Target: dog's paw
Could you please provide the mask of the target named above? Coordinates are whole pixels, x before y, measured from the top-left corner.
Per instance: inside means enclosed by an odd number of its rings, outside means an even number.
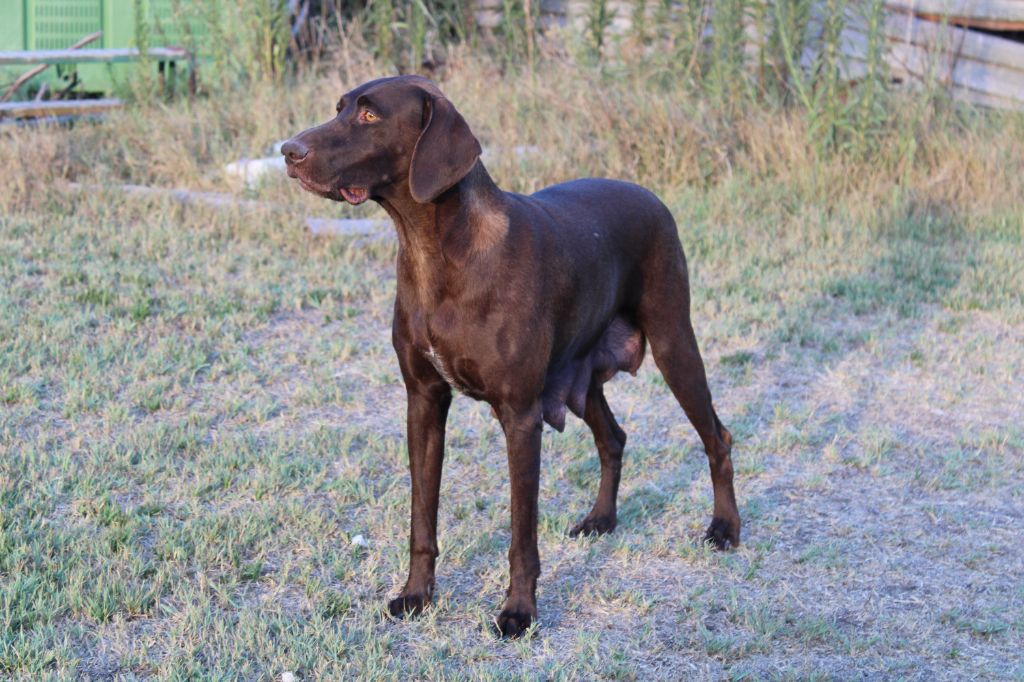
[[[580,535],[599,535],[610,533],[615,529],[617,522],[615,515],[597,516],[589,515],[573,527],[569,532],[570,537],[576,538]]]
[[[739,546],[740,542],[739,537],[739,525],[738,521],[732,522],[722,518],[713,518],[704,536],[704,542],[712,544],[713,548],[722,551]]]
[[[400,619],[417,616],[430,604],[430,597],[420,594],[409,594],[407,595],[401,595],[394,599],[390,600],[388,607],[389,614],[394,618]]]
[[[530,627],[534,621],[534,617],[530,612],[507,609],[503,609],[495,621],[495,629],[498,636],[503,639],[516,639],[523,635]]]

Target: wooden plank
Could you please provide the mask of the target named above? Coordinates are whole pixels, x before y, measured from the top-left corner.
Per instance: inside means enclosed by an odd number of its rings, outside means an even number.
[[[91,99],[89,100],[59,100],[0,103],[0,118],[30,118],[67,115],[79,115],[106,112],[119,108],[124,105],[121,99]]]
[[[127,195],[148,198],[167,198],[186,204],[202,204],[217,207],[238,208],[244,210],[261,210],[278,208],[272,204],[248,199],[240,199],[232,194],[192,190],[180,188],[170,189],[128,184],[108,186],[73,183],[68,183],[68,187],[74,191],[91,192],[95,193],[116,189]]]
[[[1001,32],[1014,32],[1024,30],[1024,22],[1018,21],[990,20],[986,20],[967,17],[934,15],[930,14],[917,14],[916,16],[929,21],[942,22],[965,27]]]
[[[960,56],[986,63],[997,64],[1009,69],[1024,71],[1024,44],[996,36],[963,29],[914,17],[909,15],[894,14],[886,16],[883,32],[891,39],[934,49],[942,49]],[[855,29],[859,27],[854,23],[850,23]]]
[[[944,39],[930,44],[922,36],[922,32],[910,33],[894,36],[891,31],[885,30],[887,43],[883,47],[883,57],[891,74],[900,79],[922,84],[929,80],[941,85],[949,86],[954,97],[988,105],[1017,109],[1024,107],[1024,70],[1018,67],[1024,62],[1024,46],[983,34],[963,36],[965,43],[950,42]],[[863,77],[868,38],[866,34],[854,26],[847,26],[841,37],[841,51],[850,61],[846,76],[852,79]],[[1010,65],[984,61],[970,56],[962,49],[969,37],[973,41],[970,53],[980,58],[989,57],[995,52],[984,41],[1002,41],[1014,50],[1019,50],[1019,58]],[[944,30],[970,34],[974,33],[946,26]],[[998,52],[1003,59],[1013,54]],[[921,43],[908,42],[908,37]],[[925,23],[917,19],[911,21]]]
[[[959,73],[982,81],[990,69],[995,74],[997,66],[961,56],[935,45],[919,45],[886,35],[882,48],[882,57],[894,75],[901,77],[908,76],[921,80],[929,78],[933,79],[938,83],[958,84],[958,80],[953,77],[954,71],[960,66]],[[840,50],[845,56],[863,61],[867,52],[868,36],[854,28],[847,28],[841,35]],[[1024,87],[1024,72],[1007,71],[1010,85],[1019,80]]]
[[[940,57],[922,46],[907,43],[895,42],[890,45],[888,62],[902,67],[908,73],[923,77],[932,74],[941,82],[948,82],[956,86],[961,86],[1014,99],[1024,99],[1024,71],[1011,70],[995,64],[988,64],[971,59],[957,58],[952,60]]]
[[[959,25],[997,30],[1024,30],[1024,1],[1020,0],[885,0],[885,7],[903,13],[942,20]]]
[[[278,211],[294,214],[294,208],[273,203],[241,198],[227,193],[200,191],[181,188],[172,189],[129,184],[107,186],[103,185],[70,182],[66,184],[67,189],[74,192],[95,194],[117,190],[128,196],[147,198],[169,199],[186,205],[200,205],[245,211]],[[394,231],[390,229],[391,221],[386,219],[343,219],[312,217],[306,216],[303,220],[310,233],[316,235],[341,236],[367,236],[376,238],[389,239],[395,236]]]
[[[980,92],[964,86],[959,86],[950,89],[950,95],[953,99],[987,107],[1020,111],[1024,112],[1024,100],[1000,96],[989,92]],[[866,76],[866,63],[857,58],[850,58],[846,67],[845,76],[854,82]],[[901,79],[907,85],[911,87],[921,87],[923,82],[919,75],[909,73],[897,67],[890,66],[889,70],[892,75]]]
[[[391,237],[394,233],[389,230],[390,225],[389,221],[378,219],[342,219],[307,217],[303,220],[310,232],[315,235],[346,236],[379,236],[385,238]]]
[[[974,104],[991,108],[1007,109],[1024,112],[1024,101],[1009,99],[988,93],[980,92],[964,88],[958,88],[953,90],[952,95],[954,99],[968,102]]]
[[[59,64],[104,62],[109,63],[135,61],[141,58],[137,48],[106,48],[104,49],[55,50],[12,51],[0,51],[0,65],[25,64]],[[190,59],[187,49],[174,47],[155,47],[147,50],[147,57],[156,60],[173,61]]]

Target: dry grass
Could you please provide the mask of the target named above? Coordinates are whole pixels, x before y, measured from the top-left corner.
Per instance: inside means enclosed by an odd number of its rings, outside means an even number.
[[[525,642],[498,644],[486,628],[506,583],[507,478],[501,432],[485,407],[460,398],[453,406],[443,493],[438,603],[423,620],[400,625],[381,620],[380,608],[405,578],[407,509],[402,387],[389,344],[394,244],[310,237],[298,216],[340,212],[273,178],[253,194],[290,210],[245,213],[63,191],[65,179],[239,191],[219,169],[329,115],[339,92],[381,71],[353,46],[324,77],[307,77],[283,90],[261,85],[219,99],[133,109],[99,124],[2,132],[0,201],[0,677],[271,679],[293,670],[303,679],[635,679],[1022,678],[1024,439],[1019,379],[1024,374],[1024,138],[1021,120],[891,101],[891,120],[868,155],[818,155],[800,113],[753,109],[739,116],[711,106],[680,84],[655,87],[627,64],[603,75],[549,54],[532,77],[505,73],[485,57],[455,51],[441,83],[492,152],[488,167],[505,188],[528,191],[557,180],[591,174],[630,178],[654,187],[674,210],[692,269],[695,320],[721,416],[733,431],[745,545],[733,554],[711,554],[696,543],[710,508],[710,490],[700,445],[652,366],[609,386],[609,400],[629,434],[618,530],[611,537],[574,541],[564,535],[597,491],[598,460],[582,423],[545,436],[541,512],[541,628]],[[508,150],[533,144],[542,153],[517,155]]]

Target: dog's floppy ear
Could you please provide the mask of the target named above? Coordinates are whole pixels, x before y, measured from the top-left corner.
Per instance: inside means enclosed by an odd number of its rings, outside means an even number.
[[[473,167],[482,152],[479,142],[471,132],[467,123],[447,98],[427,94],[424,101],[423,119],[425,123],[413,152],[410,164],[409,180],[411,195],[418,203],[428,203],[460,181]]]

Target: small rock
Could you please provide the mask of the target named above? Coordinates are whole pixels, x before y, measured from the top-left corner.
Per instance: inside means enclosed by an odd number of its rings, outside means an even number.
[[[368,542],[364,536],[360,534],[356,534],[358,535],[353,536],[351,540],[352,545],[365,547],[368,546]]]
[[[290,672],[283,672],[281,675],[281,682],[297,682],[297,678],[294,673]]]

